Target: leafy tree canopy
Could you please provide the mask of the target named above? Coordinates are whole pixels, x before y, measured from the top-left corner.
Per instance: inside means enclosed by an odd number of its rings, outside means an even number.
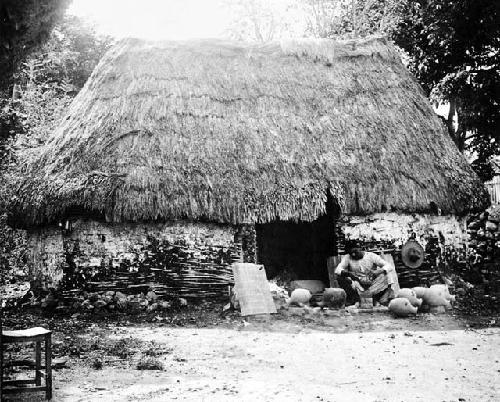
[[[446,103],[450,107],[446,122],[449,133],[461,151],[468,150],[475,156],[473,165],[478,173],[485,179],[491,178],[492,173],[489,158],[500,151],[500,2],[495,0],[417,0],[406,2],[402,15],[401,21],[392,34],[394,41],[410,55],[410,68],[415,74],[431,98],[438,103]]]
[[[17,71],[12,77],[13,91],[0,98],[0,154],[1,162],[0,181],[7,183],[3,188],[0,182],[0,198],[15,196],[15,194],[8,194],[17,178],[22,176],[23,162],[28,160],[37,152],[37,148],[45,142],[50,132],[55,128],[70,102],[82,87],[111,43],[110,38],[97,35],[93,28],[76,17],[66,15],[54,28],[45,44],[34,51],[20,65]]]
[[[47,40],[55,23],[61,19],[66,8],[69,4],[71,0],[0,0],[0,90],[4,89],[9,86],[11,77],[20,62],[31,52]]]

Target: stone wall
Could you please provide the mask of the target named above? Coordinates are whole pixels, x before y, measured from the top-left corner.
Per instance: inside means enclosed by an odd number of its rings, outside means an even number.
[[[46,288],[55,287],[59,284],[62,279],[66,262],[62,233],[61,229],[57,227],[52,227],[28,232],[28,240],[30,251],[31,249],[29,276],[39,284]]]
[[[479,214],[474,215],[469,218],[468,233],[470,237],[469,246],[469,259],[470,263],[468,268],[459,273],[468,281],[474,283],[479,283],[486,282],[492,289],[495,293],[500,295],[500,270],[499,266],[500,256],[500,208],[496,207]]]
[[[128,293],[143,291],[152,286],[158,294],[191,297],[199,295],[213,297],[226,293],[227,284],[232,282],[231,262],[237,261],[254,262],[258,253],[260,262],[267,255],[263,246],[256,247],[256,231],[254,225],[235,227],[205,223],[183,222],[109,224],[92,220],[79,219],[71,222],[69,226],[46,228],[30,233],[33,253],[33,276],[40,278],[49,287],[61,286],[65,289],[118,290]],[[366,250],[386,250],[393,255],[403,285],[412,286],[440,282],[440,273],[445,272],[448,265],[457,263],[466,251],[465,244],[467,234],[464,220],[449,216],[386,213],[367,216],[342,217],[337,226],[337,235],[333,236],[322,226],[316,230],[329,237],[313,235],[298,225],[300,234],[298,238],[302,244],[314,238],[316,245],[310,250],[317,252],[318,245],[327,245],[336,237],[339,254],[344,254],[344,238],[353,238],[363,241]],[[426,251],[425,263],[416,270],[407,269],[401,262],[399,249],[413,233]],[[260,235],[261,239],[270,250],[267,257],[279,255],[279,247],[274,247],[267,237]],[[302,279],[311,274],[314,263],[309,260],[304,266],[307,272]],[[320,279],[323,271],[327,281],[326,265],[321,262],[321,272],[317,272],[315,278]],[[290,244],[295,250],[287,253],[297,259],[298,246]],[[333,252],[330,248],[322,251],[322,261]],[[265,270],[272,270],[272,264],[268,262]],[[288,236],[279,236],[289,242]]]
[[[443,216],[423,214],[380,213],[366,216],[352,216],[342,217],[338,225],[339,231],[337,235],[339,254],[344,254],[344,239],[357,239],[363,244],[365,249],[373,251],[385,250],[393,255],[401,284],[407,286],[428,285],[442,281],[441,274],[445,274],[466,259],[467,251],[467,231],[465,218],[460,218],[450,215]],[[400,248],[413,234],[415,234],[417,240],[425,250],[425,260],[421,267],[414,269],[407,268],[401,261]]]
[[[400,246],[406,242],[412,233],[415,233],[417,239],[424,248],[431,238],[439,237],[443,244],[457,247],[461,247],[467,239],[466,226],[465,218],[458,218],[452,215],[438,216],[439,215],[419,214],[380,213],[367,216],[354,216],[344,217],[341,224],[345,236],[351,238],[373,240],[392,240],[396,246]]]
[[[128,293],[143,291],[151,286],[159,295],[193,297],[201,296],[212,297],[227,293],[227,285],[232,282],[232,272],[230,266],[233,262],[251,258],[251,252],[244,252],[241,244],[251,242],[252,230],[206,223],[185,222],[108,224],[91,220],[75,220],[63,228],[44,228],[32,233],[34,273],[44,278],[46,284],[53,286],[57,285],[63,289],[118,290]]]
[[[467,263],[458,267],[457,272],[459,276],[474,286],[467,286],[465,295],[470,301],[461,306],[463,311],[469,314],[498,314],[500,307],[500,205],[495,205],[482,213],[469,216],[468,233],[470,237]]]

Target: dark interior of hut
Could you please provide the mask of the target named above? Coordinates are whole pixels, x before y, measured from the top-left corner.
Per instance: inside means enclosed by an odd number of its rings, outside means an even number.
[[[275,221],[269,223],[256,225],[257,258],[259,263],[264,265],[268,279],[279,277],[290,280],[311,279],[321,280],[325,285],[329,283],[327,260],[330,256],[337,255],[337,246],[335,224],[338,214],[338,207],[329,196],[326,205],[326,213],[312,222]]]

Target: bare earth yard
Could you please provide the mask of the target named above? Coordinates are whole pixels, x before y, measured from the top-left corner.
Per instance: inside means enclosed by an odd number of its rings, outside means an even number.
[[[180,326],[166,322],[144,323],[116,322],[82,323],[73,335],[56,330],[54,334],[56,354],[70,356],[65,368],[55,371],[55,401],[282,401],[500,401],[500,328],[490,327],[475,329],[452,315],[420,315],[412,319],[395,319],[386,314],[362,314],[354,316],[317,318],[287,317],[280,315],[267,319],[244,320],[236,315],[220,319],[214,326],[205,322]],[[163,370],[137,370],[137,362],[147,354],[163,365]],[[67,326],[64,322],[55,323],[57,328]]]

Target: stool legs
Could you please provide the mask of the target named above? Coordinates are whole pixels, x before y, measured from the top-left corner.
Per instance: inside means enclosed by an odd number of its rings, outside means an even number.
[[[1,320],[1,315],[0,318],[0,401],[2,401],[3,397],[2,398],[3,390],[3,374],[4,376],[3,367],[4,369],[3,362],[3,357],[4,349],[2,340],[2,336],[1,327],[2,327]]]
[[[46,398],[50,400],[52,397],[52,375],[51,358],[52,354],[51,347],[51,334],[47,334],[45,337],[45,357],[46,391]]]
[[[16,394],[28,392],[32,392],[45,391],[46,399],[52,399],[52,377],[51,358],[52,354],[51,341],[51,332],[46,330],[40,329],[42,333],[30,335],[28,330],[10,331],[5,331],[0,334],[0,364],[0,401],[5,394]],[[20,379],[14,379],[4,380],[3,376],[4,374],[4,350],[3,346],[7,344],[30,343],[34,341],[35,357],[34,367],[35,369],[35,378],[30,380]],[[26,365],[26,360],[14,360],[10,362],[10,366],[15,366]],[[44,365],[42,361],[42,347],[44,350]],[[45,376],[45,383],[42,387],[42,376]],[[45,343],[44,348],[41,344]],[[9,333],[6,336],[5,332]]]
[[[42,385],[41,384],[41,377],[40,373],[41,367],[41,342],[37,341],[36,343],[35,341],[35,384],[38,386]]]

